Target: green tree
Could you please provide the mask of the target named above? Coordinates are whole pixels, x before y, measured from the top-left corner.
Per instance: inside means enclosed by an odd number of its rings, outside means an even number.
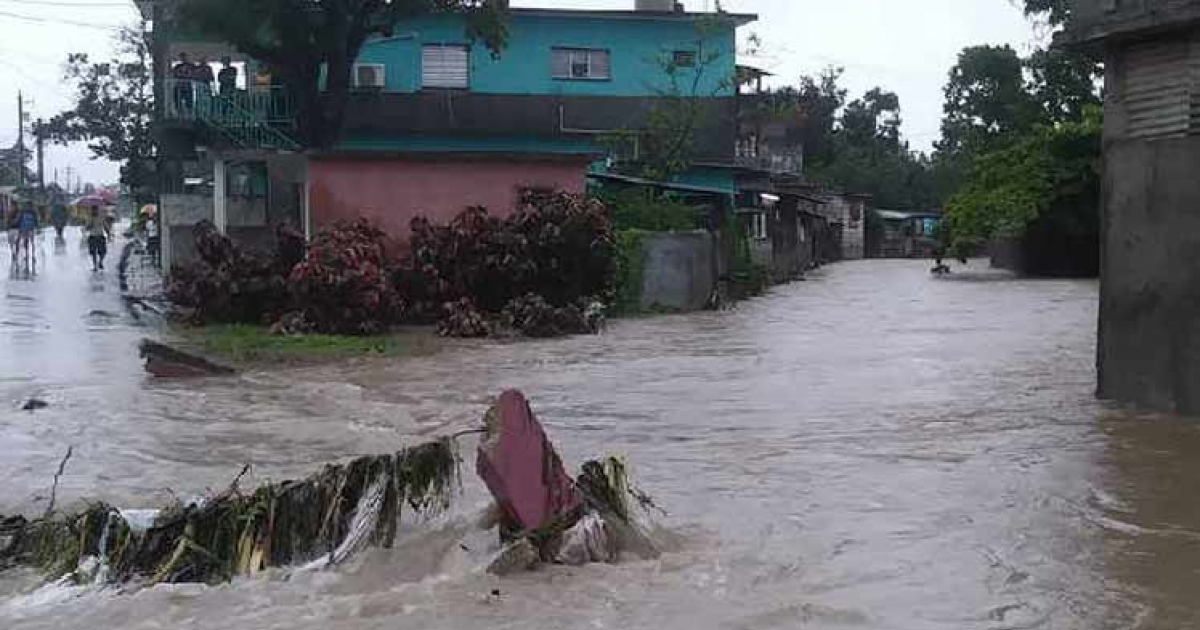
[[[941,141],[936,145],[939,152],[953,156],[977,154],[997,148],[1015,136],[1030,130],[1039,120],[1039,109],[1036,101],[1026,88],[1023,62],[1014,49],[1006,46],[970,46],[960,53],[957,64],[951,69],[946,89]]]
[[[344,118],[351,85],[351,70],[364,43],[373,35],[390,33],[406,20],[437,13],[461,13],[467,17],[467,35],[483,41],[495,54],[503,47],[508,33],[505,23],[507,2],[500,0],[187,0],[182,9],[182,18],[194,25],[205,35],[230,44],[240,51],[266,64],[281,77],[296,106],[297,127],[304,145],[316,147],[329,146],[337,141]]]
[[[1071,13],[1073,0],[1024,0],[1025,12],[1029,17],[1044,17],[1051,25],[1059,26],[1065,23],[1069,18]]]
[[[947,203],[944,240],[952,256],[965,259],[996,235],[1020,237],[1030,225],[1047,212],[1066,209],[1079,230],[1094,230],[1094,216],[1098,211],[1099,181],[1099,159],[1101,143],[1102,115],[1098,107],[1086,109],[1080,121],[1041,126],[1005,147],[975,157],[965,184]]]
[[[31,152],[27,146],[22,153],[16,144],[7,149],[0,149],[0,186],[15,186],[21,184],[21,170],[24,170],[24,181],[28,183],[34,181],[34,175],[28,168]]]
[[[893,151],[899,150],[901,146],[900,130],[901,122],[899,97],[894,93],[877,87],[866,93],[862,98],[854,100],[847,105],[841,117],[841,135],[851,146],[868,147]]]
[[[68,57],[64,79],[74,86],[76,95],[74,107],[55,116],[34,130],[52,141],[60,143],[84,141],[95,156],[121,163],[121,181],[140,198],[152,197],[154,192],[154,177],[150,164],[156,152],[152,123],[154,106],[150,48],[144,33],[137,29],[124,29],[117,34],[114,57],[105,61],[93,62],[87,54],[73,54]]]

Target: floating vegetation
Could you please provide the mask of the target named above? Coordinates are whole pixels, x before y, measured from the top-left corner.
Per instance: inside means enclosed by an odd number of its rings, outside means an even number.
[[[341,465],[331,465],[305,479],[267,485],[245,495],[235,482],[222,494],[197,504],[177,504],[159,512],[146,528],[135,515],[98,502],[75,514],[53,514],[31,521],[21,517],[0,518],[0,570],[18,566],[38,567],[50,580],[67,580],[76,584],[167,583],[221,583],[240,575],[253,575],[269,568],[289,566],[317,567],[340,563],[368,546],[392,547],[399,519],[405,507],[418,514],[434,515],[447,509],[458,484],[458,456],[453,439],[446,438],[389,455],[362,457]]]

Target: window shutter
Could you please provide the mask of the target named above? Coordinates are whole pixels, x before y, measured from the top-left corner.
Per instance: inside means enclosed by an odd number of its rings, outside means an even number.
[[[461,45],[427,45],[422,47],[422,86],[428,88],[465,89],[469,87],[469,48]]]
[[[609,79],[611,70],[609,50],[592,50],[590,59],[591,65],[591,74],[590,78],[597,79]]]
[[[1188,68],[1190,79],[1191,92],[1190,107],[1190,134],[1200,134],[1200,38],[1193,40],[1191,45]]]
[[[565,49],[552,49],[552,78],[571,78],[571,66],[570,51]]]
[[[1146,138],[1165,137],[1187,133],[1196,108],[1193,104],[1194,85],[1190,61],[1192,48],[1188,42],[1163,42],[1133,46],[1127,57],[1126,81],[1124,98],[1128,119],[1128,135],[1133,138]]]

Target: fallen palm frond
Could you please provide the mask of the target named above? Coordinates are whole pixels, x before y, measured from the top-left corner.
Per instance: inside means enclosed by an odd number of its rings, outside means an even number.
[[[263,486],[245,495],[233,484],[225,493],[197,504],[178,504],[159,513],[146,528],[140,528],[131,514],[99,502],[71,515],[49,514],[32,522],[20,517],[0,518],[0,570],[14,566],[39,567],[51,579],[65,578],[78,583],[121,583],[137,580],[153,583],[219,583],[240,575],[251,575],[268,568],[298,565],[314,567],[338,563],[367,546],[391,547],[404,505],[418,513],[435,514],[447,508],[458,483],[458,458],[453,439],[447,438],[387,455],[362,457],[341,465],[331,465],[308,478]]]

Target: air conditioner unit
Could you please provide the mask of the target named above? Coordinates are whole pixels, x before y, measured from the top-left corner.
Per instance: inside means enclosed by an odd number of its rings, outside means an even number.
[[[353,87],[361,89],[382,89],[385,85],[386,78],[385,71],[385,66],[382,64],[356,64],[354,67],[353,78]]]

